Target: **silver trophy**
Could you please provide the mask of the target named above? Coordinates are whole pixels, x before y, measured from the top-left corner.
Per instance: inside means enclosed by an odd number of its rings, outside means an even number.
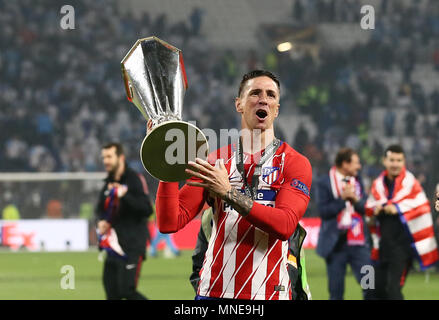
[[[203,132],[194,125],[182,120],[182,111],[184,95],[187,88],[187,82],[181,50],[156,37],[150,37],[137,40],[137,41],[121,62],[122,71],[127,97],[140,111],[146,120],[151,119],[152,123],[152,128],[144,139],[140,151],[140,156],[144,167],[152,176],[163,181],[180,181],[190,178],[184,170],[188,167],[187,163],[197,157],[207,159],[208,145],[207,140]]]

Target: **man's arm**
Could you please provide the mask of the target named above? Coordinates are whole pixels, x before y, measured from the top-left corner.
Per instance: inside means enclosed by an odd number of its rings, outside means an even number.
[[[253,206],[254,202],[251,198],[235,189],[236,188],[232,188],[228,191],[227,191],[223,199],[224,200],[228,203],[239,213],[243,216],[247,216],[250,212]]]
[[[186,184],[180,191],[179,189],[178,182],[166,182],[160,181],[157,192],[156,201],[157,227],[161,233],[173,233],[181,229],[195,217],[203,208],[205,201],[205,192],[203,188],[195,187]],[[196,179],[189,179],[188,182]]]
[[[305,213],[309,200],[309,196],[304,194],[299,191],[292,190],[287,186],[283,185],[278,193],[276,197],[275,208],[267,206],[254,202],[250,213],[245,217],[251,224],[283,241],[288,239],[294,232],[300,220]],[[291,183],[288,180],[286,184]]]
[[[125,205],[129,207],[132,211],[140,216],[149,217],[153,211],[150,199],[143,185],[140,177],[136,174],[130,174],[127,180],[127,191],[125,195],[121,198],[121,202]]]
[[[277,238],[282,240],[286,240],[293,234],[298,222],[305,212],[309,201],[309,191],[311,186],[312,174],[312,170],[309,161],[305,158],[299,158],[300,163],[294,162],[287,160],[284,167],[284,181],[276,197],[276,207],[274,208],[260,204],[232,189],[228,179],[228,174],[223,162],[219,162],[219,167],[214,167],[207,162],[199,159],[194,163],[188,163],[199,171],[187,170],[188,173],[200,179],[202,182],[191,182],[190,185],[202,187],[229,203],[234,208],[252,224],[264,231],[273,235]]]
[[[104,208],[105,198],[105,194],[104,194],[107,188],[107,184],[105,183],[99,194],[98,200],[95,209],[95,216],[97,221],[100,220],[104,219],[105,213]]]
[[[305,213],[310,199],[310,193],[312,181],[312,170],[311,165],[307,158],[301,156],[299,157],[286,157],[283,169],[283,181],[277,194],[274,208],[254,202],[251,212],[244,218],[255,226],[283,241],[289,239],[295,231],[300,220]]]
[[[99,194],[99,196],[97,204],[95,210],[95,215],[96,221],[95,221],[99,234],[104,234],[110,227],[110,222],[106,220],[104,207],[105,199],[105,194],[104,194],[107,188],[107,184],[105,183]]]
[[[363,215],[365,214],[365,207],[367,199],[367,195],[364,189],[362,178],[359,175],[358,180],[360,185],[361,191],[361,196],[359,200],[353,204],[354,206],[355,211]]]

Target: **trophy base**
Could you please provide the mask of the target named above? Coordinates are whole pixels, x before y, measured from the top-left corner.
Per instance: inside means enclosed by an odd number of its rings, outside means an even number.
[[[141,160],[146,171],[154,177],[160,180],[170,182],[175,182],[185,180],[191,177],[184,170],[189,167],[187,161],[194,161],[196,157],[206,159],[208,155],[208,142],[203,132],[195,126],[187,122],[181,121],[167,121],[157,126],[144,138],[140,152]]]

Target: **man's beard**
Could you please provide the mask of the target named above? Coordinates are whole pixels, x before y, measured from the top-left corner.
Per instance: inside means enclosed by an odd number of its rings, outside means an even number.
[[[119,168],[119,163],[117,162],[112,168],[112,169],[108,171],[108,173],[110,176],[114,176],[118,170]]]

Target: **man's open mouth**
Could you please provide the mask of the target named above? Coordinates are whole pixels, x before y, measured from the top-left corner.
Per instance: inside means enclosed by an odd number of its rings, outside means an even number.
[[[260,120],[264,120],[267,116],[268,114],[266,113],[268,112],[262,109],[258,109],[260,110],[257,110],[256,114],[257,116]]]

